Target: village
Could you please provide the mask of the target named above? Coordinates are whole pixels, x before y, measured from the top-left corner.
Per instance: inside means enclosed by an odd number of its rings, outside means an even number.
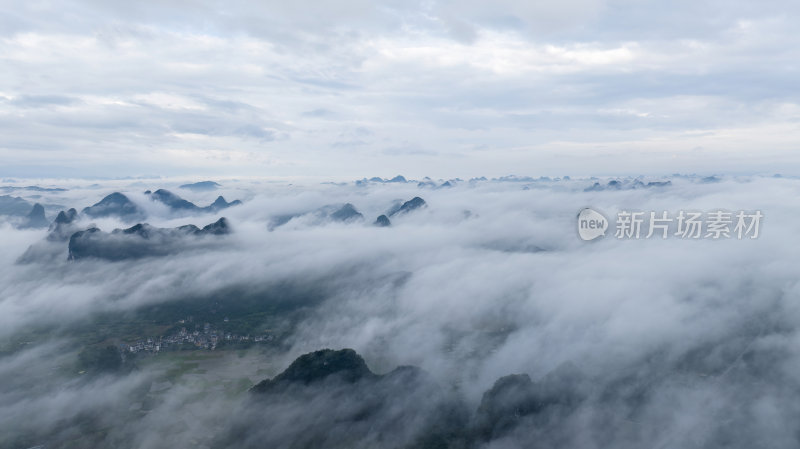
[[[242,343],[246,344],[271,342],[275,340],[275,336],[270,334],[254,335],[240,335],[213,328],[210,323],[204,323],[202,330],[196,329],[192,331],[187,331],[186,327],[182,327],[178,333],[162,336],[150,337],[138,340],[132,343],[122,343],[119,348],[125,353],[157,353],[162,351],[191,349],[214,350],[220,345]],[[189,318],[180,320],[179,324],[193,321]],[[229,321],[226,317],[225,322]]]

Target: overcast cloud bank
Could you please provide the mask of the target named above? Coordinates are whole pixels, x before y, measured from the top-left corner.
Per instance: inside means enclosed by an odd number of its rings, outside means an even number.
[[[419,178],[432,172],[447,176],[503,175],[511,167],[539,175],[581,175],[679,172],[796,173],[798,130],[796,3],[791,1],[674,2],[597,0],[572,0],[555,3],[506,0],[488,6],[476,1],[385,2],[342,1],[329,5],[313,2],[164,2],[128,5],[84,0],[60,4],[33,2],[5,4],[13,13],[0,20],[0,49],[4,69],[0,79],[0,176],[243,175],[349,177],[390,168]]]

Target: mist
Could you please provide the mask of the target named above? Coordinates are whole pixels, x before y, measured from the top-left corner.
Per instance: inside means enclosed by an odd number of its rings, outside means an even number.
[[[0,278],[0,336],[4,343],[0,366],[3,447],[71,447],[78,440],[96,447],[218,447],[232,429],[247,429],[268,439],[249,439],[240,447],[316,445],[320,441],[301,438],[316,421],[316,434],[335,435],[341,423],[322,419],[335,403],[340,412],[363,404],[333,384],[300,393],[313,401],[255,403],[246,389],[281,372],[300,355],[327,348],[352,348],[378,376],[410,364],[431,378],[422,388],[405,385],[380,390],[401,413],[376,412],[366,417],[367,428],[404,428],[404,434],[365,440],[350,445],[401,447],[417,442],[424,423],[442,415],[436,404],[458,404],[462,443],[496,448],[535,444],[575,447],[795,447],[800,389],[793,375],[800,361],[796,347],[798,324],[795,220],[800,208],[789,200],[800,190],[798,179],[756,177],[726,178],[709,184],[696,177],[673,177],[665,187],[594,191],[590,179],[456,182],[452,188],[424,188],[411,183],[290,184],[231,181],[225,194],[245,202],[217,214],[175,215],[140,192],[165,187],[199,204],[210,203],[218,193],[185,192],[168,179],[92,186],[76,181],[62,185],[68,190],[30,199],[81,209],[117,190],[146,210],[146,223],[161,228],[210,223],[224,215],[232,231],[210,245],[186,245],[179,250],[112,262],[95,258],[68,260],[66,242],[46,242],[54,249],[36,260],[19,261],[29,246],[44,242],[48,230],[21,230],[4,223]],[[114,321],[211,302],[224,314],[243,306],[266,311],[258,321],[276,335],[273,345],[201,353],[200,362],[184,359],[160,362],[166,353],[125,355],[125,369],[95,372],[80,365],[88,348],[121,345],[131,338]],[[586,205],[613,215],[617,210],[761,210],[764,218],[758,239],[615,239],[611,233],[595,243],[577,238],[575,216]],[[525,373],[540,391],[569,391],[570,405],[523,419],[491,438],[470,438],[474,416],[499,378]],[[374,227],[376,217],[418,195],[427,206],[391,218],[391,227]],[[81,214],[74,226],[109,231],[137,224],[113,217],[93,220]],[[314,212],[351,203],[363,218],[340,223]],[[278,227],[269,226],[277,216],[293,217]]]

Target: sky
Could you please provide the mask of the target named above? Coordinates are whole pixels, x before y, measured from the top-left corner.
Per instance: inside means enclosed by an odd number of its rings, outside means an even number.
[[[227,2],[168,0],[156,2],[3,0],[0,21],[0,177],[233,176],[359,178],[366,176],[455,177],[518,175],[570,176],[687,173],[799,173],[798,84],[798,3],[791,1],[644,1],[634,0],[494,1],[293,1]]]

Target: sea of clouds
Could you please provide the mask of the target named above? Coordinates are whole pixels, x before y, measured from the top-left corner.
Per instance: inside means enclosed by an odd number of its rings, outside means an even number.
[[[67,260],[66,247],[55,257],[19,264],[20,255],[47,235],[47,230],[17,230],[9,221],[0,226],[0,338],[8,341],[34,327],[50,327],[58,337],[15,348],[0,358],[0,433],[53,434],[66,441],[81,430],[62,423],[84,413],[104,422],[107,447],[186,447],[203,444],[221,430],[224,411],[242,407],[241,397],[222,394],[210,381],[171,385],[143,418],[129,419],[130,397],[145,395],[159,373],[152,367],[122,375],[83,379],[68,372],[77,352],[58,330],[99,313],[135,311],[141,307],[232,288],[254,289],[283,283],[314,284],[324,300],[313,303],[293,330],[285,350],[260,363],[276,374],[301,354],[324,348],[354,348],[374,371],[382,374],[400,365],[417,365],[473,407],[500,376],[525,372],[538,381],[566,364],[581,373],[589,399],[553,431],[571,435],[570,447],[796,447],[800,432],[800,384],[795,375],[800,364],[800,309],[797,267],[800,180],[775,177],[725,177],[711,180],[695,177],[671,177],[668,186],[644,188],[623,179],[623,188],[585,191],[598,179],[457,182],[452,188],[421,188],[415,183],[334,184],[271,182],[255,179],[222,181],[219,192],[192,192],[178,188],[178,179],[93,182],[43,180],[37,184],[67,188],[57,192],[14,191],[13,195],[44,204],[50,221],[60,208],[84,208],[117,190],[146,210],[151,226],[174,227],[190,223],[203,226],[225,215],[234,231],[218,245],[168,256],[119,261]],[[760,210],[763,215],[758,239],[616,239],[611,227],[606,237],[589,243],[578,239],[576,216],[582,207],[593,207],[613,218],[617,211]],[[202,206],[220,196],[245,202],[216,214],[178,217],[142,192],[165,187]],[[374,220],[398,202],[422,196],[428,207],[392,218],[391,227],[373,227]],[[365,219],[346,223],[324,220],[309,211],[351,202]],[[115,218],[80,218],[80,226],[95,225],[105,231],[134,225]],[[298,215],[280,227],[271,226],[276,216]],[[524,429],[512,441],[526,441]],[[10,181],[9,185],[30,185],[30,181]],[[515,447],[506,441],[488,445]]]

